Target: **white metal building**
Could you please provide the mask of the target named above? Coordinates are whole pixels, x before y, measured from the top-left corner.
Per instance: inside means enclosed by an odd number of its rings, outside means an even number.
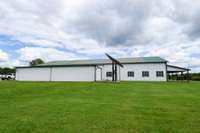
[[[83,60],[61,61],[55,61],[31,67],[30,66],[24,67],[16,67],[16,80],[23,81],[98,81],[111,80],[112,76],[112,67],[110,59],[97,59],[95,60]],[[119,58],[118,60],[122,63],[124,67],[122,68],[118,66],[117,73],[118,73],[117,78],[118,80],[131,81],[167,81],[167,73],[171,71],[189,71],[189,69],[173,66],[168,66],[166,60],[159,57],[140,57],[138,58]]]

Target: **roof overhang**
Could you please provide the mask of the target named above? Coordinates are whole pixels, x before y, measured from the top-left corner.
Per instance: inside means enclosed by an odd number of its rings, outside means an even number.
[[[177,66],[171,65],[167,65],[167,72],[183,72],[190,71],[190,69]]]
[[[16,69],[25,68],[48,68],[51,67],[49,68],[54,67],[77,67],[84,66],[82,67],[87,66],[96,66],[96,64],[84,64],[86,65],[82,64],[84,65],[50,65],[44,66],[46,65],[42,66],[23,66],[15,67]]]
[[[75,64],[63,65],[45,65],[31,66],[17,66],[14,68],[39,68],[54,67],[73,67],[78,66],[76,67],[81,66],[90,66],[105,65],[110,65],[113,63],[111,62],[107,63],[103,63],[93,64],[79,64],[73,65]],[[154,64],[159,63],[157,64],[162,63],[167,63],[165,62],[131,62],[133,63],[127,62],[128,63],[124,62],[121,64],[125,65],[123,64],[152,64],[152,63]]]

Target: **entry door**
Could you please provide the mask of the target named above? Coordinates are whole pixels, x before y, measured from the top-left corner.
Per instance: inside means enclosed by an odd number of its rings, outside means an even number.
[[[96,79],[97,81],[101,81],[102,79],[102,69],[98,68],[96,70]]]

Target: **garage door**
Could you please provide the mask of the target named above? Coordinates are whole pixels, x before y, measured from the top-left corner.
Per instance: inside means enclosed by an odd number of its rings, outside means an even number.
[[[84,66],[76,67],[72,66],[74,67],[56,67],[52,68],[52,81],[94,81],[94,66]]]

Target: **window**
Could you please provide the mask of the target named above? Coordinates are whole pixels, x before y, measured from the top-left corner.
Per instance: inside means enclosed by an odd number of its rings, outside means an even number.
[[[143,71],[142,73],[142,77],[149,77],[149,71]]]
[[[156,71],[156,76],[159,77],[163,77],[164,75],[163,71]]]
[[[106,72],[106,76],[108,77],[112,77],[112,72]]]
[[[134,77],[134,72],[132,71],[128,71],[128,77]]]

